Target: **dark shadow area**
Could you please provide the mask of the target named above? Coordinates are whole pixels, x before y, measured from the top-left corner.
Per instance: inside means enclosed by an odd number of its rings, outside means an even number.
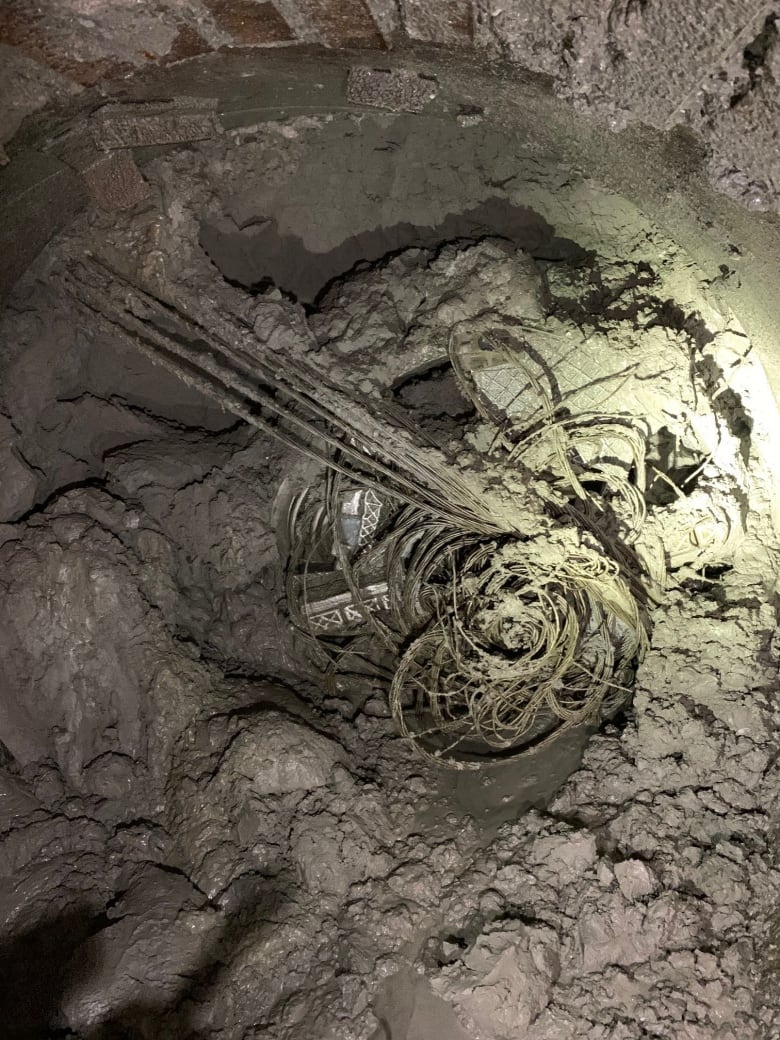
[[[12,939],[0,941],[0,1035],[6,1040],[43,1040],[55,1036],[68,1036],[67,1032],[53,1032],[68,973],[76,950],[86,939],[103,929],[109,923],[103,914],[96,915],[91,908],[83,907],[69,910],[55,917],[43,921]],[[86,974],[92,973],[96,966],[85,962],[82,966]]]
[[[111,918],[83,907],[42,922],[16,938],[0,944],[0,1035],[3,1040],[208,1040],[212,1032],[196,1028],[199,1006],[208,1003],[212,992],[239,945],[249,937],[258,942],[269,929],[273,929],[279,912],[289,898],[289,888],[278,878],[247,877],[235,883],[241,888],[232,907],[225,911],[221,924],[216,924],[198,964],[180,975],[180,983],[174,994],[164,999],[150,997],[117,1008],[107,1019],[88,1031],[76,1033],[63,1024],[61,1008],[71,979],[87,980],[99,970],[93,945],[85,941],[112,926]],[[258,1013],[270,1010],[258,1007]]]
[[[667,427],[661,427],[652,438],[646,459],[645,490],[645,501],[650,506],[664,506],[673,504],[676,500],[691,494],[698,486],[701,473],[707,461],[707,455],[681,442],[677,436]]]
[[[759,88],[764,78],[772,79],[770,64],[770,58],[778,37],[778,14],[773,12],[765,17],[761,31],[744,47],[742,67],[747,74],[744,80],[730,98],[730,108],[735,108],[753,92]]]
[[[123,1006],[95,1029],[81,1036],[77,1040],[209,1040],[213,1032],[196,1027],[200,1007],[207,1003],[240,944],[251,937],[256,943],[275,926],[277,916],[289,899],[290,888],[280,877],[270,878],[257,876],[240,879],[235,886],[240,888],[234,905],[225,911],[221,925],[216,925],[198,964],[185,974],[180,975],[181,982],[175,993],[164,1002],[152,998]],[[258,1008],[258,1016],[272,1009]]]
[[[312,253],[298,236],[281,234],[273,217],[242,229],[228,221],[222,226],[204,221],[200,231],[200,244],[227,280],[248,289],[261,290],[272,284],[304,305],[314,306],[332,281],[354,270],[361,263],[373,263],[406,248],[435,249],[451,241],[477,241],[487,236],[497,236],[510,241],[538,260],[577,262],[585,257],[584,251],[572,240],[556,237],[554,228],[539,214],[529,207],[517,206],[504,197],[491,197],[470,210],[449,215],[438,225],[425,227],[403,222],[390,227],[376,227],[348,238],[332,250],[321,253]]]

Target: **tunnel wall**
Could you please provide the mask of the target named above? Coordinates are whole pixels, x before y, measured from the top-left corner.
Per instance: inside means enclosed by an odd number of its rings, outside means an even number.
[[[365,105],[349,93],[350,69],[395,69],[432,88],[423,99],[425,113],[443,119],[481,118],[510,130],[526,148],[580,172],[637,206],[687,250],[713,283],[714,289],[741,318],[765,365],[777,396],[780,385],[780,352],[775,331],[780,325],[780,306],[776,286],[780,249],[780,221],[775,213],[751,210],[713,186],[708,156],[702,140],[682,125],[666,132],[635,122],[616,133],[609,125],[587,118],[552,89],[551,81],[512,62],[488,61],[475,51],[406,43],[391,50],[325,48],[318,44],[231,48],[171,63],[149,61],[134,74],[50,96],[48,110],[25,119],[7,146],[9,160],[0,171],[0,296],[5,294],[54,233],[91,199],[107,207],[132,205],[142,186],[137,168],[160,147],[182,147],[175,142],[149,147],[139,136],[106,142],[93,132],[106,106],[185,96],[194,100],[194,115],[221,132],[263,121],[337,110],[367,111]],[[46,102],[39,94],[27,97],[28,106]],[[29,80],[20,74],[13,79],[20,91]]]
[[[0,54],[0,88],[5,104],[0,119],[0,140],[11,136],[21,116],[52,96],[130,75],[145,67],[165,65],[228,48],[276,48],[307,44],[334,49],[359,48],[381,53],[417,45],[431,45],[458,61],[472,54],[513,63],[546,78],[552,90],[579,111],[617,130],[636,121],[664,131],[681,124],[690,128],[702,143],[711,180],[717,187],[751,208],[777,211],[780,204],[780,153],[777,142],[780,102],[780,49],[777,45],[777,9],[764,3],[747,12],[742,0],[724,0],[706,5],[678,2],[659,4],[581,0],[510,0],[500,6],[483,0],[232,0],[109,2],[105,0],[59,0],[42,4],[24,0],[6,0],[0,11],[0,44],[12,49]]]

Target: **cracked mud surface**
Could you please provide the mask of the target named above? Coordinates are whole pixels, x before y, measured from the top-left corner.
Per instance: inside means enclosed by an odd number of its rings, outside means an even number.
[[[639,667],[631,710],[584,742],[584,734],[522,774],[490,769],[470,780],[421,761],[395,733],[381,682],[348,673],[324,684],[311,656],[286,619],[277,544],[275,497],[283,477],[311,478],[311,466],[94,326],[59,291],[47,256],[20,287],[2,319],[0,438],[4,476],[0,519],[1,803],[0,868],[2,1015],[7,1036],[343,1040],[636,1040],[720,1040],[776,1036],[780,1023],[770,921],[777,908],[778,728],[771,417],[751,361],[739,363],[730,384],[749,403],[751,484],[744,542],[720,571],[681,575],[654,612],[652,647]],[[366,229],[438,226],[494,197],[500,180],[506,205],[527,215],[513,241],[548,268],[548,285],[583,323],[617,304],[604,281],[575,285],[549,251],[567,242],[598,253],[602,272],[617,260],[654,265],[657,297],[702,313],[723,363],[742,354],[739,324],[707,297],[708,280],[619,199],[606,206],[595,189],[507,152],[493,132],[475,127],[477,168],[465,169],[463,155],[409,121],[377,117],[364,127],[349,118],[296,126],[291,136],[268,124],[240,137],[243,150],[229,158],[211,141],[148,166],[155,205],[119,220],[91,212],[59,250],[102,242],[142,251],[149,265],[204,286],[217,276],[202,248],[205,222],[244,236],[248,286],[273,274],[275,236],[253,239],[252,220],[273,209],[279,231],[323,255]],[[386,276],[370,269],[331,289],[308,319],[322,349],[387,348],[363,375],[387,386],[404,370],[391,351],[401,335],[426,350],[443,315],[421,293],[412,267],[388,291]],[[391,191],[377,143],[389,131],[402,155],[422,158]],[[332,159],[343,187],[320,225],[313,219],[319,173]],[[448,245],[431,264],[442,266],[464,252]],[[466,278],[450,308],[469,304]],[[430,152],[450,159],[425,165]]]

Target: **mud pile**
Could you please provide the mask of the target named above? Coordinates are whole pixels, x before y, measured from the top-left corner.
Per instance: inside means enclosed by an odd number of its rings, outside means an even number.
[[[521,246],[545,274],[542,313],[591,335],[683,338],[729,375],[709,389],[740,467],[738,540],[714,559],[685,561],[652,611],[652,644],[637,668],[632,702],[596,734],[585,727],[529,763],[455,775],[416,755],[389,717],[386,677],[343,667],[328,673],[289,618],[279,540],[279,492],[321,479],[318,467],[229,414],[93,323],[57,285],[60,259],[107,242],[205,291],[216,275],[200,242],[206,222],[223,218],[231,188],[216,144],[205,142],[185,157],[156,159],[143,171],[157,194],[153,208],[111,220],[93,213],[31,271],[3,315],[0,368],[3,468],[0,526],[1,803],[0,876],[4,1036],[37,1036],[310,1040],[569,1040],[707,1040],[774,1035],[780,1025],[771,923],[780,879],[774,856],[780,792],[774,587],[777,552],[772,523],[774,423],[761,374],[735,317],[716,307],[685,257],[622,214],[620,250],[547,233]],[[250,256],[256,300],[290,308],[311,329],[319,353],[331,351],[414,408],[431,436],[450,437],[474,417],[438,363],[437,329],[484,294],[500,310],[519,298],[496,275],[519,244],[490,242],[427,243],[346,276],[304,309],[262,283],[267,254]],[[261,127],[229,174],[242,183],[264,156],[277,186],[306,166],[322,162],[323,133],[340,156],[356,125],[299,128],[287,152],[275,127]]]

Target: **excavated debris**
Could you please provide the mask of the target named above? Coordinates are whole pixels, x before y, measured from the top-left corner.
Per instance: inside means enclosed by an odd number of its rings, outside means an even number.
[[[611,255],[533,263],[516,246],[491,240],[404,253],[338,281],[308,314],[272,289],[249,298],[218,283],[199,246],[196,212],[214,200],[197,181],[187,209],[177,202],[150,225],[129,214],[108,227],[79,229],[37,268],[3,316],[0,412],[5,481],[0,520],[3,829],[0,835],[4,1036],[312,1040],[636,1040],[718,1040],[775,1036],[780,1027],[771,921],[777,905],[778,733],[772,430],[763,375],[736,320],[701,295],[698,311],[674,289],[697,278],[673,251],[654,264],[637,240],[631,262]],[[642,558],[644,655],[632,655],[632,698],[591,737],[579,767],[570,746],[543,748],[520,775],[508,764],[474,773],[446,772],[401,736],[388,703],[389,666],[363,609],[323,645],[308,633],[316,601],[285,566],[306,524],[284,524],[302,489],[328,504],[325,466],[236,416],[236,410],[150,362],[134,343],[76,305],[57,272],[96,247],[139,259],[132,277],[148,287],[190,286],[203,306],[249,314],[264,349],[331,374],[342,369],[368,402],[392,391],[390,415],[405,407],[438,454],[458,442],[459,472],[467,476],[498,434],[512,451],[511,400],[499,396],[518,354],[505,345],[482,368],[461,354],[461,377],[446,364],[452,328],[493,313],[541,354],[541,329],[569,330],[582,349],[630,353],[639,376],[630,397],[644,426],[646,537],[627,546]],[[353,551],[376,545],[391,508],[351,473],[330,519]],[[551,495],[570,479],[534,445],[533,469]],[[584,386],[562,356],[555,363],[563,394],[593,393],[590,369]],[[596,493],[632,469],[613,441]],[[326,537],[308,571],[349,572]],[[144,170],[155,187],[177,175],[175,159]],[[626,410],[611,382],[606,416]],[[658,543],[666,547],[665,574],[653,569]],[[502,382],[479,377],[502,366]]]
[[[464,751],[523,753],[555,741],[565,729],[612,714],[630,694],[631,676],[646,647],[651,601],[666,584],[667,570],[726,563],[742,540],[749,443],[741,399],[729,389],[733,415],[714,402],[727,386],[711,376],[719,361],[705,346],[713,331],[695,327],[696,316],[665,325],[662,301],[637,294],[638,273],[627,268],[611,290],[612,309],[623,312],[608,336],[556,315],[557,302],[548,285],[549,315],[544,312],[541,274],[526,254],[487,240],[474,248],[446,250],[427,266],[419,250],[398,259],[408,277],[417,265],[430,268],[418,276],[425,306],[439,303],[433,342],[446,343],[444,359],[461,390],[487,423],[456,426],[446,445],[418,434],[413,413],[386,405],[375,379],[358,375],[381,359],[364,346],[362,364],[350,333],[335,342],[352,363],[323,353],[298,316],[276,307],[278,320],[288,317],[284,364],[280,366],[278,334],[263,341],[266,301],[251,306],[214,288],[209,303],[160,279],[144,284],[99,258],[69,263],[63,277],[69,292],[95,317],[237,415],[327,467],[331,476],[327,493],[299,519],[307,487],[289,504],[287,605],[293,621],[316,638],[365,628],[395,657],[389,704],[400,730],[426,753],[465,765]],[[397,363],[413,373],[421,364],[412,342],[394,348]],[[647,468],[673,502],[647,494]],[[461,292],[446,316],[440,305],[456,284]],[[502,301],[479,290],[486,281],[504,289]],[[341,658],[370,656],[341,642]],[[662,445],[665,458],[648,464],[647,452]],[[392,265],[379,273],[391,281],[398,276]]]

